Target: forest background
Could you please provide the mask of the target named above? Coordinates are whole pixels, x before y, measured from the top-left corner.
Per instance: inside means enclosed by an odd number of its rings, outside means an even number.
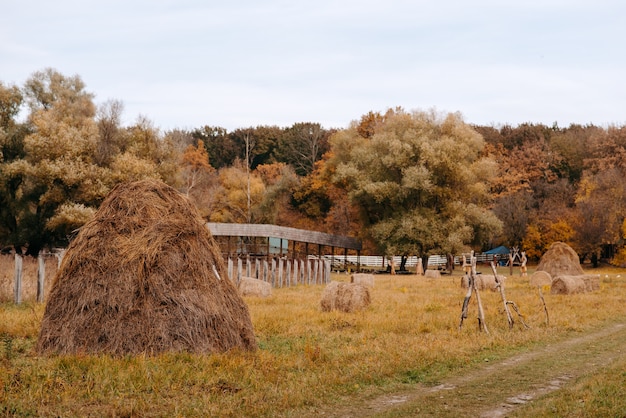
[[[521,247],[530,259],[538,259],[553,241],[567,242],[585,260],[603,258],[619,266],[626,263],[624,240],[626,233],[626,127],[618,126],[571,125],[564,127],[527,123],[516,126],[478,126],[465,123],[460,113],[441,114],[433,110],[408,112],[400,107],[362,115],[344,129],[325,128],[314,122],[297,123],[289,127],[261,126],[240,128],[230,132],[216,125],[163,132],[145,117],[128,126],[122,126],[123,103],[114,99],[98,105],[78,75],[66,76],[50,68],[35,73],[21,86],[0,84],[0,246],[35,256],[42,249],[66,246],[77,229],[91,218],[106,195],[117,183],[148,178],[160,179],[188,196],[208,222],[267,223],[358,237],[364,241],[363,254],[406,255],[454,254],[471,249],[478,251],[501,245]]]

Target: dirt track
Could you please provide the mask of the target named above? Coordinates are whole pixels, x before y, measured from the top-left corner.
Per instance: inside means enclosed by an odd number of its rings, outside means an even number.
[[[412,415],[417,408],[419,416],[455,417],[460,416],[477,416],[487,418],[503,417],[522,405],[542,395],[558,390],[576,379],[626,356],[626,322],[622,321],[555,344],[496,362],[488,363],[463,375],[452,377],[434,387],[419,385],[411,390],[364,399],[346,398],[340,405],[310,412],[310,416],[343,417],[392,416],[396,417],[411,416],[402,411],[403,407],[414,406]]]

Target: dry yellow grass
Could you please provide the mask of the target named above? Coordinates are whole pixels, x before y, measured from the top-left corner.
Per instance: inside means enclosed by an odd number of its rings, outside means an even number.
[[[550,316],[548,325],[537,288],[529,285],[529,278],[510,274],[506,282],[506,296],[518,305],[531,329],[526,330],[517,323],[510,331],[498,292],[481,292],[489,335],[478,331],[475,299],[470,305],[468,317],[459,331],[461,308],[465,291],[459,285],[461,271],[435,279],[409,275],[379,275],[371,292],[371,306],[357,313],[322,312],[319,303],[324,285],[274,289],[272,298],[246,298],[259,347],[256,353],[233,352],[209,355],[183,354],[165,354],[154,357],[135,356],[116,359],[106,356],[36,357],[34,346],[42,310],[41,305],[0,304],[0,333],[7,341],[0,350],[0,405],[6,405],[0,414],[14,411],[17,415],[62,416],[298,416],[300,412],[337,401],[341,397],[366,392],[388,392],[420,382],[433,384],[450,373],[461,372],[487,360],[497,359],[533,346],[551,342],[618,318],[626,319],[626,274],[624,270],[601,270],[600,290],[594,292],[572,295],[553,295],[542,289]],[[349,282],[349,275],[334,275],[333,280]]]

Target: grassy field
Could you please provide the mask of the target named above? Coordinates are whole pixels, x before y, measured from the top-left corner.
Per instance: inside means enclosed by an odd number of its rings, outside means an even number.
[[[592,293],[564,296],[543,291],[549,315],[547,319],[537,290],[516,272],[506,280],[506,296],[518,305],[530,330],[522,327],[516,315],[515,328],[509,329],[499,293],[481,292],[489,335],[479,331],[477,325],[477,308],[474,298],[463,326],[459,330],[459,321],[465,290],[460,287],[461,271],[433,280],[411,275],[377,275],[370,308],[358,313],[322,312],[319,305],[323,286],[303,286],[275,290],[270,299],[247,298],[259,347],[256,353],[231,352],[217,355],[172,354],[115,358],[108,356],[37,356],[34,348],[44,307],[31,301],[17,306],[7,302],[0,304],[0,416],[156,416],[225,416],[293,417],[354,398],[406,389],[416,385],[434,385],[451,375],[468,372],[485,363],[563,340],[610,322],[626,320],[626,270],[606,268],[585,270],[601,275],[601,290]],[[594,416],[600,410],[603,416],[624,416],[624,400],[624,358],[615,366],[574,382],[565,389],[533,402],[531,416],[549,416],[561,403],[572,404],[582,416]],[[348,275],[335,275],[334,280],[349,281]],[[508,276],[508,267],[498,272]],[[491,269],[480,267],[487,274]]]

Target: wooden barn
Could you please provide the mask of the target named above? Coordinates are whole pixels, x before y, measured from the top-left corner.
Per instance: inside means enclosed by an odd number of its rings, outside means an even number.
[[[350,271],[357,271],[361,268],[358,260],[356,266],[348,263],[346,256],[356,254],[359,261],[361,243],[358,239],[350,237],[275,225],[262,224],[207,223],[208,228],[218,244],[227,263],[229,276],[233,281],[238,282],[242,276],[258,278],[269,282],[276,287],[289,286],[299,284],[329,283],[331,270]]]

